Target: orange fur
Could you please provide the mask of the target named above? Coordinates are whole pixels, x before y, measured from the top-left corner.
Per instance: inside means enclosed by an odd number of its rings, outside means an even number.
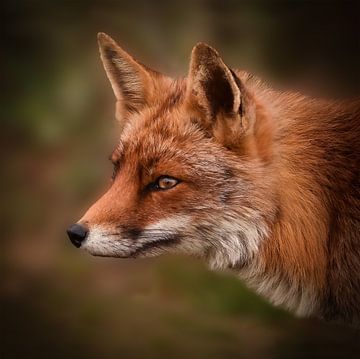
[[[79,223],[89,228],[91,238],[83,245],[95,254],[120,256],[155,255],[167,250],[184,251],[207,259],[215,266],[233,268],[251,286],[277,304],[281,304],[299,313],[354,323],[360,322],[360,179],[360,101],[337,101],[317,100],[293,93],[281,93],[266,87],[258,80],[244,72],[229,69],[214,49],[204,44],[197,45],[192,52],[189,76],[183,79],[173,80],[142,65],[130,56],[105,34],[99,34],[101,56],[118,102],[116,114],[122,129],[118,147],[111,156],[117,170],[113,184],[105,195],[91,207]],[[181,180],[174,189],[163,191],[151,191],[148,186],[164,175]],[[97,248],[91,233],[92,227],[101,229],[101,249]],[[151,240],[150,229],[156,232]]]

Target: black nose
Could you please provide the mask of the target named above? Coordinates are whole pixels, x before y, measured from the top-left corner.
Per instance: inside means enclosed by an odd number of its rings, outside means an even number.
[[[82,241],[84,241],[86,237],[88,232],[87,228],[79,224],[73,224],[67,229],[67,233],[70,239],[74,246],[76,246],[78,249],[81,245]]]

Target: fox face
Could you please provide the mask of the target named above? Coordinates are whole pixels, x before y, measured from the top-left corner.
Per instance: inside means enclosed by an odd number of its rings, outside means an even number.
[[[78,223],[69,228],[68,233],[74,244],[95,255],[118,257],[142,257],[159,255],[164,252],[180,252],[207,259],[213,267],[242,266],[254,256],[262,240],[267,234],[267,223],[273,215],[270,181],[264,180],[266,167],[266,150],[259,156],[253,133],[258,130],[256,119],[258,110],[251,93],[236,74],[226,66],[216,51],[207,45],[199,43],[192,51],[189,76],[182,79],[173,79],[145,67],[120,48],[109,36],[100,33],[99,42],[101,58],[116,97],[116,117],[119,121],[120,133],[118,145],[111,155],[114,171],[110,188],[86,213]]]
[[[90,208],[81,221],[89,230],[88,236],[82,244],[83,248],[96,255],[131,257],[155,255],[167,251],[180,251],[206,257],[216,255],[216,251],[226,252],[232,264],[251,255],[258,245],[263,229],[258,227],[260,215],[254,206],[245,195],[237,194],[240,187],[247,195],[251,190],[252,182],[243,175],[236,179],[236,172],[247,171],[246,165],[235,169],[231,165],[231,154],[206,137],[190,120],[184,117],[180,126],[172,124],[170,117],[175,115],[170,112],[159,119],[154,118],[154,113],[149,113],[147,118],[148,124],[143,123],[146,117],[140,113],[138,119],[140,128],[133,124],[124,130],[119,145],[112,155],[115,169],[112,186],[104,196]],[[227,211],[227,206],[232,202],[241,203],[242,218],[237,218],[238,214]],[[145,126],[146,130],[141,130]]]

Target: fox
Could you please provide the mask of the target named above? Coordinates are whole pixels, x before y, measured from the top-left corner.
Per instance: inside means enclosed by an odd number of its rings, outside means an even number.
[[[109,188],[86,212],[78,222],[68,228],[67,233],[72,243],[93,255],[123,258],[153,257],[166,253],[177,253],[193,256],[205,261],[213,270],[226,270],[234,274],[250,288],[276,306],[282,307],[300,317],[312,317],[358,326],[360,322],[360,97],[349,99],[314,98],[295,92],[286,92],[274,89],[255,76],[226,65],[218,51],[205,43],[199,43],[192,49],[188,76],[174,79],[147,67],[125,51],[106,33],[98,33],[100,57],[116,99],[115,117],[118,124],[118,142],[110,157],[114,170]]]

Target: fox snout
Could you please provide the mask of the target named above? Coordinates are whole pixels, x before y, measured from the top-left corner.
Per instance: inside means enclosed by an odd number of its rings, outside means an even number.
[[[79,248],[84,240],[85,240],[87,236],[89,231],[88,230],[84,225],[78,224],[72,224],[67,230],[67,234],[70,240],[75,247]]]

